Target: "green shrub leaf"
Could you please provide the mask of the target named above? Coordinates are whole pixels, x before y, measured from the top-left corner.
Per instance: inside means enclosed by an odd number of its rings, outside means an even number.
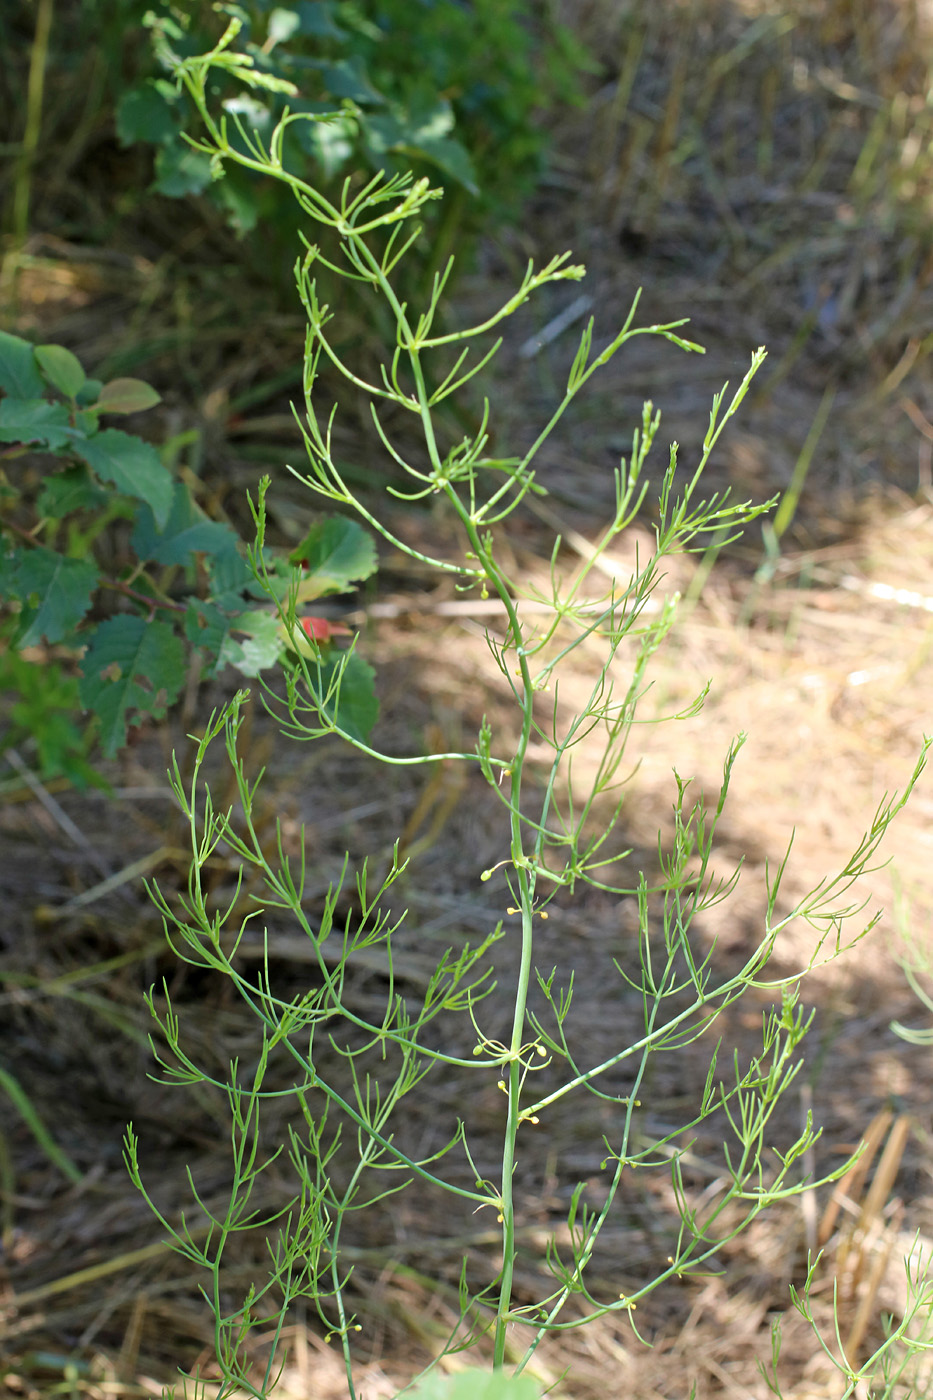
[[[210,521],[200,509],[183,483],[176,483],[171,496],[170,508],[161,523],[151,507],[146,505],[139,509],[132,537],[132,545],[141,560],[151,560],[166,565],[191,563],[191,553],[201,552],[217,555],[236,552],[237,536],[227,524]]]
[[[0,441],[12,443],[33,444],[54,452],[66,446],[73,441],[75,434],[71,427],[68,410],[64,404],[51,402],[42,398],[25,398],[9,397],[0,401]]]
[[[257,676],[260,671],[273,665],[281,653],[283,644],[278,616],[274,612],[250,611],[238,615],[231,622],[231,631],[245,633],[246,640],[241,641],[231,635],[226,637],[220,649],[218,661],[218,669],[227,664],[232,665],[243,674],[250,677]]]
[[[45,392],[45,385],[38,370],[35,360],[34,348],[31,343],[19,337],[0,331],[0,386],[5,392],[18,398],[29,399],[39,398]]]
[[[211,161],[202,153],[177,143],[161,147],[156,157],[155,165],[156,177],[153,187],[156,192],[169,197],[178,197],[200,193],[208,187],[212,180]]]
[[[173,499],[173,482],[170,474],[163,465],[155,448],[145,441],[116,429],[106,429],[85,442],[75,443],[74,450],[102,479],[112,482],[122,493],[143,501],[149,508],[158,527],[163,529],[169,517]]]
[[[322,80],[326,89],[333,97],[367,105],[380,106],[385,104],[386,99],[372,84],[368,76],[363,59],[358,54],[353,54],[349,58],[332,62],[325,62],[308,64],[320,68]]]
[[[47,478],[43,488],[36,501],[36,509],[39,516],[61,519],[75,510],[100,511],[107,505],[107,493],[93,478],[85,465],[81,464],[66,469]]]
[[[87,378],[77,396],[78,405],[82,408],[86,408],[95,402],[103,386],[102,380],[93,378]]]
[[[172,85],[162,80],[149,80],[123,94],[116,107],[116,128],[120,145],[127,146],[137,141],[162,145],[174,139],[179,132],[179,119],[176,106],[177,96]]]
[[[300,585],[298,595],[301,601],[331,593],[348,591],[358,582],[370,577],[377,569],[377,557],[373,539],[356,521],[342,517],[333,517],[317,522],[290,555],[290,562],[305,569],[309,575]]]
[[[83,676],[80,685],[80,699],[85,709],[93,711],[99,721],[101,747],[106,757],[113,757],[126,742],[127,723],[139,724],[146,713],[160,719],[179,693],[185,678],[185,658],[183,644],[168,624],[125,614],[104,621],[95,631],[82,661]],[[131,717],[130,711],[140,712]]]
[[[451,103],[443,98],[433,102],[416,104],[409,113],[396,104],[391,114],[361,114],[361,127],[374,163],[389,152],[427,160],[474,194],[479,193],[474,167],[466,148],[450,135],[456,125]]]
[[[9,591],[23,603],[23,611],[15,641],[20,648],[37,644],[44,637],[48,643],[58,642],[71,633],[87,613],[98,578],[98,570],[91,561],[66,558],[49,549],[39,548],[21,554]]]
[[[86,382],[86,374],[77,356],[63,346],[53,344],[36,347],[34,352],[36,361],[45,377],[53,387],[70,399],[75,399]]]
[[[208,558],[206,563],[211,585],[212,600],[217,606],[230,612],[239,611],[243,605],[243,595],[249,591],[254,596],[265,596],[257,584],[251,568],[238,550],[226,550]]]
[[[144,381],[133,378],[117,378],[103,385],[93,407],[97,412],[112,414],[127,414],[139,412],[157,405],[161,400],[161,395],[151,386]]]
[[[345,666],[336,702],[323,705],[324,711],[349,736],[366,743],[378,717],[379,707],[374,685],[375,674],[373,668],[354,652],[348,657],[338,654],[320,664],[322,694],[326,692],[339,667]]]
[[[206,653],[208,660],[207,673],[208,677],[214,676],[222,663],[219,658],[229,638],[233,619],[218,606],[195,598],[189,598],[184,623],[186,637],[191,644],[200,648]]]
[[[338,26],[333,17],[333,5],[330,0],[301,0],[295,8],[300,22],[300,33],[318,38],[344,40],[347,36],[345,31]]]

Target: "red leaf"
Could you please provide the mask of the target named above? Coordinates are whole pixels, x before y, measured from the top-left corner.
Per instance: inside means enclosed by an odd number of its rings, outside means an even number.
[[[308,637],[317,643],[328,642],[336,635],[348,636],[352,635],[350,629],[339,623],[332,623],[329,619],[317,616],[308,616],[300,619],[300,625]]]

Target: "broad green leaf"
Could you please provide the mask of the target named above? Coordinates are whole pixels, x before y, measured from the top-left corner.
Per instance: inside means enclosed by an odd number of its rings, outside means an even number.
[[[160,621],[148,621],[140,616],[123,614],[104,621],[93,634],[82,661],[83,678],[80,683],[80,699],[85,709],[93,711],[99,722],[102,751],[111,758],[125,744],[127,724],[139,724],[146,713],[160,719],[179,693],[185,681],[185,657],[183,644],[168,624]]]
[[[444,1375],[436,1371],[431,1374],[410,1392],[411,1400],[540,1400],[541,1390],[528,1375],[510,1376],[501,1371],[487,1371],[471,1368],[452,1375]]]
[[[131,543],[140,560],[152,560],[165,565],[189,565],[194,551],[217,556],[237,551],[237,535],[227,524],[210,521],[193,499],[184,483],[175,483],[167,516],[160,526],[151,509],[144,506],[138,510]]]
[[[243,236],[253,230],[259,221],[261,207],[256,184],[237,177],[242,174],[235,168],[213,187],[212,196],[227,212],[229,219],[239,236]]]
[[[0,442],[35,444],[55,452],[71,443],[75,435],[71,428],[67,406],[41,398],[24,399],[9,397],[0,401]]]
[[[117,378],[103,385],[93,407],[97,412],[112,414],[127,414],[139,412],[153,407],[161,401],[161,395],[151,386],[144,381],[133,378]]]
[[[164,81],[149,81],[124,92],[117,105],[116,114],[117,135],[121,145],[127,146],[139,141],[155,144],[163,144],[172,140],[179,131],[179,119],[176,105],[177,95],[172,85]]]
[[[86,381],[86,375],[78,358],[65,347],[52,344],[35,347],[35,358],[43,374],[51,385],[71,400],[76,398]]]
[[[20,648],[37,644],[43,636],[49,644],[60,641],[76,628],[89,609],[92,595],[98,581],[98,570],[91,561],[66,558],[51,550],[41,548],[22,553],[13,581],[11,591],[23,604],[15,644]]]
[[[217,667],[230,664],[247,676],[255,676],[276,662],[284,649],[278,616],[274,613],[254,611],[238,614],[231,622],[231,632],[245,633],[245,640],[240,640],[228,634],[221,647]]]
[[[173,482],[170,474],[163,465],[155,448],[141,439],[116,429],[107,429],[88,440],[74,444],[74,450],[102,479],[112,482],[122,493],[143,501],[149,508],[158,527],[163,528],[168,520],[173,498]]]
[[[454,139],[442,137],[420,136],[411,146],[404,144],[401,148],[402,153],[420,156],[454,179],[470,193],[477,196],[480,192],[480,188],[477,182],[473,165],[466,148]]]
[[[294,130],[301,145],[320,166],[326,178],[332,178],[347,162],[353,154],[357,123],[355,117],[348,114],[329,121],[296,123]]]
[[[100,511],[107,503],[107,492],[93,479],[85,465],[76,465],[47,478],[36,503],[36,509],[39,516],[60,519],[76,510]]]
[[[360,114],[361,130],[374,161],[389,152],[422,158],[435,165],[475,195],[479,192],[474,169],[467,149],[450,135],[455,123],[453,110],[448,100],[440,99],[432,103],[416,106],[409,113],[397,104],[390,113]]]
[[[383,106],[387,100],[371,83],[360,55],[354,54],[347,59],[334,62],[320,62],[319,66],[324,87],[332,96],[363,104]]]
[[[372,114],[361,113],[359,118],[361,130],[370,158],[375,159],[398,148],[404,142],[406,129],[400,117],[391,111]]]
[[[347,37],[346,33],[335,21],[333,17],[334,7],[330,0],[301,0],[296,9],[302,34],[311,35],[315,37],[341,40]]]
[[[189,598],[184,622],[185,633],[190,643],[204,651],[208,657],[207,677],[213,676],[221,664],[221,653],[230,635],[232,619],[229,613],[214,605],[195,598]]]
[[[321,693],[325,695],[338,668],[346,662],[336,701],[325,705],[324,710],[348,735],[366,743],[378,717],[379,707],[374,686],[375,673],[372,667],[354,652],[350,656],[336,655],[321,663]],[[316,678],[313,665],[310,669],[312,678]]]
[[[33,344],[21,338],[0,330],[0,386],[6,393],[22,399],[39,398],[45,391],[45,385],[36,365]]]
[[[264,596],[262,590],[258,590],[251,567],[239,551],[231,549],[208,557],[206,563],[210,581],[211,601],[224,610],[234,612],[242,608],[244,591],[253,590],[255,596]]]
[[[291,563],[302,567],[309,575],[298,587],[299,600],[306,600],[329,593],[349,591],[358,582],[370,577],[377,569],[377,557],[373,540],[357,522],[343,517],[333,517],[317,522],[289,556]]]
[[[410,111],[411,139],[418,141],[425,139],[433,140],[449,136],[455,125],[455,118],[452,106],[448,99],[440,98],[434,101],[415,104]]]
[[[157,153],[155,164],[156,178],[152,187],[156,192],[169,197],[177,198],[201,192],[211,184],[212,175],[210,158],[202,153],[176,142],[168,146],[162,146]]]

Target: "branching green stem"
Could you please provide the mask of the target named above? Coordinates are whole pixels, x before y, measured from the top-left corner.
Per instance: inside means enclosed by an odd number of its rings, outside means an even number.
[[[485,1029],[503,922],[475,948],[448,949],[416,996],[401,990],[392,940],[403,920],[384,904],[404,868],[397,851],[374,892],[364,863],[341,931],[337,911],[349,864],[310,915],[305,908],[305,862],[286,855],[280,826],[271,847],[255,814],[258,780],[249,779],[236,743],[245,694],[211,719],[198,747],[190,791],[172,776],[191,828],[191,874],[180,904],[152,891],[179,957],[227,978],[260,1030],[253,1074],[197,1062],[184,1046],[168,994],[149,1001],[170,1053],[159,1061],[169,1081],[224,1088],[233,1125],[230,1206],[214,1214],[191,1180],[194,1201],[209,1224],[205,1246],[193,1228],[164,1221],[176,1248],[208,1270],[224,1395],[239,1387],[264,1400],[275,1379],[271,1360],[258,1386],[248,1380],[248,1338],[267,1307],[278,1338],[289,1306],[306,1296],[343,1349],[349,1395],[355,1398],[345,1238],[352,1214],[416,1183],[497,1213],[503,1261],[494,1284],[471,1293],[462,1274],[461,1317],[444,1351],[474,1340],[487,1318],[495,1369],[531,1367],[541,1339],[611,1311],[633,1316],[637,1303],[665,1282],[709,1268],[718,1251],[769,1205],[814,1187],[801,1168],[818,1134],[809,1121],[796,1141],[779,1148],[771,1119],[802,1063],[797,1050],[809,1024],[798,1003],[803,967],[768,977],[775,940],[796,919],[818,935],[809,966],[840,952],[869,929],[843,934],[853,882],[873,864],[880,841],[923,770],[927,743],[903,795],[884,801],[849,861],[787,910],[779,903],[787,855],[767,885],[767,909],[756,945],[737,971],[724,971],[700,928],[700,915],[730,896],[739,877],[715,875],[717,831],[742,737],[727,752],[718,800],[709,807],[678,774],[669,851],[658,841],[657,869],[611,883],[622,857],[610,847],[636,763],[627,754],[647,695],[651,661],[676,622],[676,596],[650,610],[666,557],[731,539],[772,505],[701,496],[704,469],[765,356],[759,349],[732,399],[716,394],[698,463],[684,475],[675,445],[655,482],[654,548],[621,580],[605,562],[652,492],[646,465],[661,419],[649,402],[616,473],[616,510],[573,580],[562,579],[559,537],[553,545],[549,594],[531,591],[502,564],[502,527],[530,493],[543,492],[534,470],[538,451],[596,372],[636,337],[652,334],[689,353],[702,348],[678,334],[684,321],[639,327],[636,297],[622,329],[594,355],[592,319],[582,334],[560,401],[522,456],[489,456],[492,410],[486,401],[476,431],[455,444],[435,409],[493,361],[502,338],[471,359],[473,347],[547,284],[583,276],[565,254],[526,272],[517,291],[481,323],[458,331],[439,326],[450,263],[438,274],[420,315],[399,299],[391,279],[416,238],[418,212],[440,192],[404,175],[347,182],[334,203],[286,168],[286,134],[296,122],[323,119],[287,111],[266,144],[235,119],[236,141],[210,110],[207,80],[214,69],[254,87],[276,82],[234,47],[240,24],[235,18],[209,55],[173,62],[205,125],[193,146],[209,155],[217,179],[228,162],[285,183],[337,253],[307,238],[295,279],[307,317],[302,428],[310,469],[297,474],[315,494],[356,513],[394,547],[502,604],[505,632],[486,641],[514,702],[516,738],[502,750],[485,718],[473,752],[388,755],[341,724],[341,685],[352,651],[327,675],[315,650],[300,649],[284,696],[267,687],[265,701],[288,736],[308,741],[337,734],[367,759],[397,765],[468,763],[477,767],[508,814],[508,844],[484,881],[501,868],[520,923],[520,945],[508,986],[508,1033],[501,1042]],[[598,1210],[588,1208],[582,1182],[573,1191],[563,1258],[554,1237],[546,1254],[555,1287],[532,1304],[515,1304],[521,1205],[515,1191],[520,1134],[575,1092],[592,1095],[621,1119],[604,1141],[607,1188]],[[557,890],[572,896],[578,883],[635,900],[639,933],[630,957],[616,962],[621,1005],[642,1021],[612,1053],[587,1067],[586,1038],[571,1021],[573,986],[539,970],[538,926]],[[437,496],[459,529],[460,558],[427,556],[398,538],[379,510],[356,495],[332,456],[335,407],[319,418],[320,365],[369,399],[378,438],[409,484],[390,489],[406,500]],[[676,1208],[667,1261],[628,1294],[597,1298],[589,1269],[601,1232],[635,1171],[669,1171]],[[496,1182],[481,1179],[466,1117],[442,1145],[418,1155],[404,1148],[404,1097],[434,1071],[499,1077],[507,1104]],[[320,271],[366,284],[392,314],[396,337],[376,375],[359,373],[346,359],[315,281]],[[640,1109],[656,1057],[686,1050],[709,1057],[704,1083],[681,1125],[649,1132]],[[268,1158],[261,1147],[260,1108],[290,1097],[299,1113],[288,1153],[299,1187],[286,1211],[263,1214],[248,1205]],[[311,987],[298,997],[278,990],[267,929],[258,973],[239,961],[250,924],[272,910],[287,916],[313,949]],[[712,1034],[724,1011],[755,988],[780,993],[781,1007],[764,1018],[761,1053],[719,1078],[720,1040]],[[221,1265],[228,1238],[251,1227],[267,1232],[270,1274],[234,1314],[224,1313]],[[683,1135],[715,1117],[724,1137],[720,1190],[696,1198],[685,1181]],[[377,950],[384,959],[385,1011],[372,1017],[352,1005],[352,971],[361,954]],[[296,637],[295,598],[275,593],[265,567],[265,483],[253,508],[258,538],[250,560],[286,631]],[[236,804],[218,812],[203,774],[208,748],[223,734],[235,783]],[[225,908],[213,909],[201,872],[221,853],[238,863],[241,877]],[[388,402],[419,422],[420,447],[400,449],[375,407]],[[591,664],[599,656],[586,697],[572,714],[561,700],[560,677]],[[532,1324],[531,1339],[515,1360],[511,1330],[516,1321]],[[557,1085],[534,1093],[528,1077],[549,1066]],[[583,743],[596,757],[581,780],[572,761]],[[529,621],[520,604],[530,596],[553,611]],[[583,597],[584,580],[608,576],[601,597]],[[133,1131],[126,1158],[141,1190]],[[698,713],[706,690],[680,713]],[[245,887],[255,906],[242,916]]]

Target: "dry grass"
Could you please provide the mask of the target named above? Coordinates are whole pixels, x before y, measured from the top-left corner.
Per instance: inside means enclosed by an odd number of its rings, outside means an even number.
[[[600,331],[608,337],[641,282],[649,320],[691,314],[704,361],[646,342],[612,369],[543,465],[553,517],[519,521],[510,544],[530,580],[544,572],[551,520],[560,521],[568,569],[595,533],[611,496],[611,472],[646,394],[665,408],[662,436],[679,438],[688,459],[704,429],[710,392],[740,375],[755,344],[769,344],[768,369],[713,468],[712,481],[758,497],[791,489],[787,525],[770,556],[750,537],[719,561],[680,560],[671,579],[691,601],[655,673],[658,713],[678,706],[714,678],[702,717],[641,733],[641,761],[626,818],[625,841],[648,861],[673,799],[671,767],[712,789],[732,735],[749,730],[716,856],[724,873],[745,859],[739,894],[707,927],[727,959],[756,937],[763,877],[796,832],[790,891],[806,887],[846,854],[884,791],[902,785],[928,718],[933,569],[930,199],[929,16],[914,4],[676,4],[632,7],[597,0],[568,7],[607,65],[587,109],[560,128],[557,170],[522,233],[494,245],[461,297],[478,309],[512,283],[519,260],[571,245],[589,265]],[[171,727],[144,736],[114,768],[115,798],[58,791],[44,804],[11,773],[0,810],[0,880],[7,920],[0,936],[0,1035],[4,1060],[82,1178],[71,1186],[12,1112],[0,1126],[0,1386],[16,1397],[155,1395],[177,1365],[210,1367],[211,1328],[185,1264],[167,1253],[124,1177],[118,1145],[124,1122],[134,1118],[161,1201],[178,1209],[187,1162],[210,1193],[223,1187],[223,1143],[217,1104],[152,1085],[141,990],[165,975],[197,1041],[221,1060],[244,1049],[246,1028],[221,989],[183,974],[166,954],[138,881],[143,867],[166,887],[184,879],[183,833],[162,778],[169,751],[219,697],[217,689]],[[686,1396],[762,1396],[771,1320],[785,1317],[782,1381],[792,1400],[835,1396],[842,1388],[787,1301],[814,1244],[826,1249],[814,1305],[825,1328],[838,1277],[843,1334],[860,1357],[879,1341],[882,1313],[904,1307],[899,1258],[916,1233],[933,1240],[928,1053],[894,1038],[890,1020],[921,1021],[894,957],[902,928],[927,945],[933,911],[933,793],[927,780],[897,825],[887,868],[864,891],[888,910],[873,937],[810,982],[806,997],[818,1010],[804,1082],[788,1113],[788,1131],[809,1107],[826,1127],[815,1166],[835,1166],[866,1135],[875,1155],[837,1196],[771,1214],[723,1256],[723,1275],[655,1294],[638,1319],[648,1350],[618,1320],[605,1320],[541,1349],[540,1372],[566,1400]],[[87,255],[38,237],[17,285],[19,326],[126,372],[144,363],[177,376],[163,427],[192,433],[212,507],[237,513],[256,458],[298,458],[279,375],[296,354],[298,322],[250,303],[250,342],[243,344],[244,306],[222,298],[207,325],[182,261],[146,251]],[[287,755],[257,718],[249,741],[254,765],[270,762],[266,821],[306,822],[315,880],[323,890],[344,853],[382,852],[400,831],[412,859],[400,966],[417,983],[432,948],[485,932],[502,914],[496,890],[475,880],[498,856],[498,818],[478,789],[442,772],[432,780],[382,778],[329,746]],[[469,743],[481,712],[498,704],[480,694],[489,616],[472,614],[400,560],[385,558],[363,643],[379,668],[386,742]],[[369,1400],[392,1394],[432,1352],[456,1308],[452,1288],[463,1253],[479,1278],[494,1268],[487,1222],[458,1221],[427,1199],[372,1223],[355,1242],[358,1294],[368,1322],[359,1347],[359,1386]],[[630,911],[599,897],[555,911],[540,959],[574,967],[593,1054],[617,1041],[633,1011],[605,981],[606,959],[628,949]],[[542,1243],[572,1181],[597,1176],[600,1124],[568,1110],[523,1157],[525,1287],[534,1286]],[[573,330],[531,356],[521,346],[564,308],[558,297],[515,326],[500,363],[512,395],[499,435],[521,440],[573,354]],[[610,1289],[645,1276],[663,1250],[671,1203],[664,1179],[635,1192],[599,1266]],[[311,1318],[295,1318],[282,1395],[338,1400],[345,1381]],[[652,1085],[652,1112],[662,1122],[690,1093],[697,1067],[672,1062]],[[716,1180],[719,1146],[710,1132],[693,1145],[696,1192]],[[274,932],[285,981],[301,985],[302,951],[285,927]],[[746,1009],[725,1024],[731,1044],[752,1045],[761,1008]],[[800,454],[827,390],[833,405],[808,469]],[[443,522],[419,514],[401,526],[443,548]],[[310,506],[282,486],[281,523],[297,528]],[[807,930],[791,930],[779,955],[790,964],[806,953]],[[498,1099],[475,1105],[492,1151]],[[370,450],[349,427],[344,450],[362,461]],[[230,1285],[245,1284],[256,1261],[242,1257]],[[60,814],[77,822],[85,842],[76,845]],[[217,890],[234,875],[218,860]],[[361,1005],[377,991],[360,976]]]

